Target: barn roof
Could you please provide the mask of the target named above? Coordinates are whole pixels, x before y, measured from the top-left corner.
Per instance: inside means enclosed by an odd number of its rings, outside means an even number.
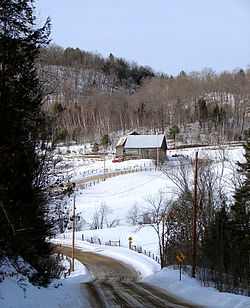
[[[130,149],[149,148],[159,148],[162,146],[165,136],[166,135],[162,134],[160,135],[129,135],[127,138],[124,148],[126,149]]]
[[[116,147],[122,147],[126,141],[127,137],[128,136],[125,136],[121,137],[116,145]]]
[[[116,146],[116,147],[120,147],[124,146],[125,143],[128,136],[131,135],[138,135],[140,134],[134,131],[131,131],[131,132],[124,136],[120,137],[120,138],[117,143]]]

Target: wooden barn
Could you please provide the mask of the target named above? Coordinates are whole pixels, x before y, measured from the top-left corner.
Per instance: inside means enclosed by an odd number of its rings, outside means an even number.
[[[133,135],[140,135],[136,132],[132,132],[128,134],[129,135],[123,136],[121,137],[116,145],[116,157],[123,157],[125,156],[125,152],[124,147],[126,141],[128,137],[128,136]]]
[[[118,143],[116,147],[116,156],[130,157],[142,159],[153,159],[157,161],[157,162],[161,162],[165,161],[166,157],[167,145],[165,135],[161,134],[162,135],[131,135],[121,138]]]

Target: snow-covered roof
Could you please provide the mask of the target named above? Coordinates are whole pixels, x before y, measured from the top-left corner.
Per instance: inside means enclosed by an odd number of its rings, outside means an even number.
[[[127,136],[122,136],[124,137],[121,137],[116,145],[116,147],[120,147],[123,146],[126,140]]]
[[[161,147],[165,136],[162,134],[160,135],[130,135],[128,136],[124,147],[125,149],[140,148],[159,148]]]
[[[120,137],[119,141],[117,142],[116,147],[120,147],[124,146],[125,143],[128,136],[131,135],[139,135],[137,132],[133,131],[124,136]]]

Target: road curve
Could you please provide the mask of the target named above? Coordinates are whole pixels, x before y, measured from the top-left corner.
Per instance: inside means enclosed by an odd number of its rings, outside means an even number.
[[[132,267],[117,260],[91,252],[84,252],[79,250],[75,250],[75,258],[86,266],[94,280],[81,284],[81,291],[84,298],[88,300],[90,307],[97,308],[111,308],[115,307],[128,308],[139,308],[143,307],[154,308],[163,308],[200,307],[188,302],[173,297],[162,290],[151,285],[138,281],[139,277],[138,273]],[[60,247],[60,252],[71,257],[71,248],[65,247]]]

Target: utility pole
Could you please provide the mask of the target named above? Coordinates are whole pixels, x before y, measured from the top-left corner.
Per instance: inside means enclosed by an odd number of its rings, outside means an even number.
[[[74,271],[74,261],[75,245],[75,193],[73,196],[73,201],[72,218],[72,262],[71,271]]]
[[[105,153],[104,151],[104,168],[103,177],[103,181],[105,181],[106,176],[105,171],[106,167],[105,169],[106,158]]]
[[[197,178],[198,160],[198,153],[197,150],[195,154],[194,169],[194,195],[193,214],[193,234],[192,253],[192,277],[195,278],[196,259],[196,224],[197,216],[196,218],[197,212]]]
[[[159,169],[159,148],[157,146],[157,169]]]

